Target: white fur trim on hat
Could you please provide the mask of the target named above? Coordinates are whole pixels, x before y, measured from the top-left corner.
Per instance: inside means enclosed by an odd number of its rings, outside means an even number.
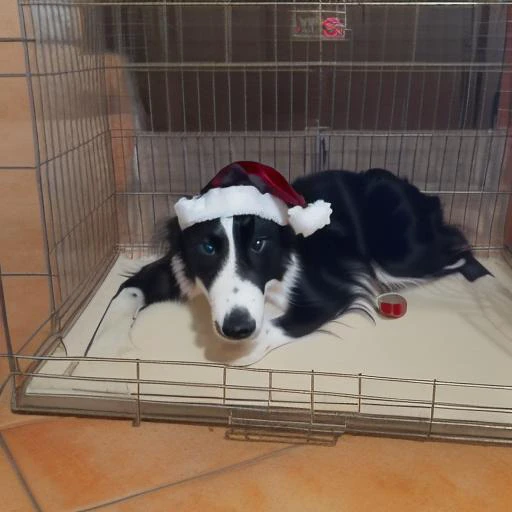
[[[307,237],[330,223],[330,217],[332,213],[331,204],[322,200],[318,200],[313,203],[308,204],[306,207],[296,206],[292,208],[288,211],[289,215],[289,223],[297,234],[301,234],[305,237]]]
[[[197,223],[218,218],[239,215],[256,215],[275,222],[280,225],[286,225],[288,221],[288,210],[285,203],[269,193],[262,194],[254,186],[232,186],[228,187],[211,189],[204,194],[190,199],[182,198],[175,204],[175,210],[181,229],[185,229]]]
[[[290,224],[296,233],[306,237],[330,223],[330,217],[332,210],[329,203],[319,200],[304,207],[296,206],[289,209],[284,201],[268,193],[263,194],[256,188],[252,186],[232,186],[223,188],[214,188],[201,195],[190,198],[182,198],[178,200],[174,207],[178,220],[181,229],[185,229],[198,223],[223,217],[229,217],[237,215],[256,215],[265,219],[271,220],[282,226]]]

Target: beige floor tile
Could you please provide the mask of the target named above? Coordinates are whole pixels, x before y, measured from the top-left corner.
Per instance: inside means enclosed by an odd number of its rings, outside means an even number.
[[[143,423],[141,427],[135,428],[127,421],[70,419],[59,419],[17,427],[3,432],[4,438],[42,508],[53,512],[74,510],[192,477],[196,475],[266,454],[281,447],[274,444],[242,443],[223,439],[224,429],[214,429],[158,423]]]
[[[164,512],[168,511],[193,512],[225,512],[245,510],[253,512],[293,511],[310,512],[362,512],[367,511],[402,512],[456,512],[509,511],[512,500],[512,450],[508,448],[485,447],[439,443],[427,443],[346,436],[334,448],[312,447],[299,447],[238,470],[227,472],[175,486],[103,508],[101,512]]]
[[[0,170],[0,189],[2,193],[2,199],[0,203],[0,219],[2,219],[2,226],[0,230],[0,259],[2,266],[2,272],[27,273],[40,273],[45,271],[44,245],[43,238],[43,229],[35,170]]]
[[[0,386],[4,383],[9,374],[9,368],[7,360],[3,358],[0,358]],[[0,345],[1,346],[3,346],[4,345]],[[2,351],[3,353],[3,348]]]
[[[7,377],[9,373],[9,367],[8,360],[4,357],[0,357],[0,387]],[[0,319],[0,354],[5,354],[8,352],[7,347],[4,328],[1,318]]]
[[[3,283],[10,335],[13,348],[16,352],[40,326],[49,318],[50,312],[49,285],[47,277],[33,276],[3,276]],[[32,347],[43,340],[49,333],[49,326],[45,326],[30,345]]]
[[[0,507],[3,512],[26,512],[34,510],[30,500],[11,465],[4,450],[0,447],[0,497],[1,502]]]
[[[0,104],[0,167],[33,166],[35,161],[31,114],[26,77],[0,77],[0,96],[2,100]]]
[[[42,415],[14,413],[11,410],[11,385],[9,383],[0,396],[0,432],[12,428],[30,423],[49,421],[53,419],[51,416],[42,416]]]
[[[25,57],[23,43],[19,42],[0,42],[0,74],[12,74],[25,73]],[[4,37],[1,33],[0,37]]]
[[[20,28],[18,11],[17,0],[2,0],[2,4],[0,20],[0,37],[20,37]]]

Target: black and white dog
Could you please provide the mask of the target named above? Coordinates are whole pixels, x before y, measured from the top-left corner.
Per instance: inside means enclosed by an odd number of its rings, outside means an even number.
[[[439,198],[425,195],[406,181],[383,169],[371,169],[365,172],[327,171],[300,178],[293,183],[293,188],[309,203],[321,200],[328,202],[332,209],[330,223],[310,236],[297,235],[291,227],[253,214],[234,215],[198,222],[184,229],[175,217],[168,221],[166,235],[168,250],[164,256],[144,267],[121,286],[118,294],[133,292],[141,293],[144,307],[162,301],[185,301],[202,292],[208,299],[216,332],[226,341],[254,343],[253,360],[274,348],[311,333],[335,318],[355,308],[372,315],[378,293],[459,273],[471,282],[489,273],[474,257],[466,239],[458,229],[445,223]],[[277,317],[267,319],[264,306],[268,300],[282,311]]]

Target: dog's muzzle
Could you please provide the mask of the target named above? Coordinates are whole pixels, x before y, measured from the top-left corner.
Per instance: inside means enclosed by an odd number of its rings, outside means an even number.
[[[221,327],[216,322],[216,329],[220,335],[231,340],[239,341],[250,338],[254,333],[256,329],[256,323],[254,319],[246,308],[237,307],[230,311],[225,317]]]

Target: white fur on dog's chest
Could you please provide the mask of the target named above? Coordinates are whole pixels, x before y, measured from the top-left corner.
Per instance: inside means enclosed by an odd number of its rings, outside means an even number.
[[[290,261],[289,265],[281,281],[274,280],[268,283],[265,292],[266,300],[278,308],[283,312],[287,310],[292,300],[293,291],[300,274],[300,267],[297,255],[292,255]]]

